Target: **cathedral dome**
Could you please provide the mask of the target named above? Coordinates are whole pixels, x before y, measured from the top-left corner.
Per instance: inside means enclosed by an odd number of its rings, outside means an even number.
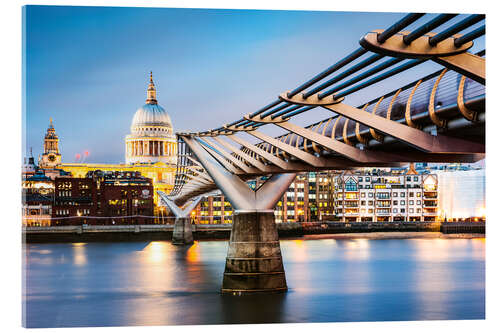
[[[149,85],[147,91],[147,98],[146,103],[136,111],[132,120],[131,129],[131,133],[135,135],[146,136],[163,136],[167,135],[169,136],[173,135],[173,126],[170,117],[163,107],[158,104],[156,97],[156,91],[151,72]]]
[[[137,110],[133,118],[132,123],[132,128],[140,126],[150,126],[148,125],[157,126],[163,126],[167,127],[172,128],[172,123],[170,117],[163,107],[157,104],[145,104]]]
[[[177,143],[170,117],[163,107],[159,106],[156,97],[156,91],[151,72],[147,93],[146,104],[136,110],[131,123],[131,133],[125,138],[126,150],[125,159],[127,164],[144,163],[155,163],[160,162],[175,165],[177,160]]]

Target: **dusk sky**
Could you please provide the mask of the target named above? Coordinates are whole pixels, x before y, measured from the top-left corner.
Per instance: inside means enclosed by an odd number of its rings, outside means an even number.
[[[275,99],[279,93],[294,88],[359,47],[358,40],[366,33],[375,29],[385,29],[406,13],[368,13],[230,10],[29,6],[25,10],[25,74],[26,148],[32,147],[35,158],[41,153],[44,135],[51,116],[59,137],[63,162],[73,162],[75,154],[88,150],[90,155],[86,162],[120,163],[124,161],[124,138],[129,132],[135,110],[145,103],[149,71],[153,71],[159,103],[170,114],[175,130],[188,130],[197,131],[211,129],[240,118],[244,114],[253,112]],[[438,69],[438,65],[429,62],[387,81],[377,87],[346,97],[346,103],[356,106]],[[307,124],[332,114],[318,108],[314,113],[297,119],[296,123]],[[481,37],[471,51],[475,52],[484,49],[484,37]],[[463,17],[457,17],[446,25],[453,24]],[[280,134],[276,129],[267,133]]]

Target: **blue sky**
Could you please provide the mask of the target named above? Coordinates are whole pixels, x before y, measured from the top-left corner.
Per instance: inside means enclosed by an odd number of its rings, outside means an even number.
[[[405,13],[372,13],[232,10],[94,7],[27,6],[25,10],[25,119],[26,133],[25,148],[32,147],[35,157],[42,152],[43,137],[51,116],[58,134],[64,162],[73,162],[75,154],[89,150],[88,162],[118,163],[124,161],[124,138],[129,132],[130,123],[137,108],[144,104],[149,71],[153,70],[159,102],[170,114],[175,130],[207,130],[228,123],[271,102],[281,92],[294,88],[358,47],[358,40],[368,31],[389,26]],[[436,64],[429,63],[401,75],[384,84],[347,97],[346,102],[356,106],[439,68]],[[298,118],[296,122],[306,124],[329,115],[327,111],[319,110]],[[473,51],[484,49],[484,37],[474,46]],[[276,129],[267,129],[268,133],[279,134]]]

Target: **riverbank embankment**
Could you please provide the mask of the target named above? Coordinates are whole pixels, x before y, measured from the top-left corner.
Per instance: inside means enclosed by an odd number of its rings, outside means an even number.
[[[367,238],[379,237],[383,233],[384,237],[395,238],[405,238],[422,237],[424,232],[440,233],[444,235],[455,234],[475,234],[484,237],[485,229],[485,223],[478,222],[450,223],[422,222],[358,222],[354,223],[334,222],[308,222],[304,223],[281,223],[277,224],[278,231],[280,238],[311,237],[315,235],[335,235],[328,238]],[[23,239],[28,243],[75,242],[102,242],[172,240],[173,225],[138,225],[102,226],[82,225],[80,226],[67,226],[33,227],[23,228]],[[195,240],[214,239],[229,239],[232,224],[227,224],[193,225],[193,236]]]

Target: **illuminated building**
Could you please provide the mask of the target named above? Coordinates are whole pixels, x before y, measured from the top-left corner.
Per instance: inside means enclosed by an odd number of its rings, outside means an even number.
[[[196,223],[203,224],[217,224],[232,223],[232,216],[233,212],[231,204],[227,201],[223,195],[214,195],[202,198],[200,202],[192,212],[191,217]]]
[[[44,175],[42,171],[38,170],[33,174],[23,180],[22,185],[22,193],[23,197],[22,204],[22,214],[23,226],[51,226],[51,219],[52,207],[54,196],[54,183],[50,178]]]
[[[54,201],[52,209],[52,217],[57,218],[53,220],[52,225],[66,225],[71,224],[71,220],[65,220],[64,217],[89,216],[96,216],[96,206],[94,203],[96,200],[96,188],[91,178],[77,178],[69,177],[67,178],[56,178],[54,181]],[[81,224],[83,222],[81,221],[73,219],[75,223]]]
[[[103,225],[108,224],[148,224],[156,222],[154,218],[150,218],[153,214],[153,188],[151,180],[142,176],[137,172],[112,172],[92,171],[84,178],[56,178],[54,182],[55,193],[52,211],[53,220],[52,225],[93,224]]]
[[[333,190],[332,185],[334,176],[339,174],[337,171],[322,171],[320,172],[299,173],[275,207],[275,220],[277,223],[288,222],[305,222],[323,220],[334,220],[333,195]],[[231,223],[233,211],[230,203],[225,199],[223,195],[212,195],[202,199],[191,215],[195,222],[206,224]],[[249,181],[248,184],[252,189],[259,187],[266,179],[266,177],[261,177],[254,180]]]
[[[438,179],[436,174],[418,174],[412,164],[405,174],[395,174],[380,171],[375,173],[355,172],[346,172],[339,176],[335,177],[335,213],[343,222],[372,222],[419,221],[434,221],[438,219]]]
[[[55,133],[55,129],[51,121],[44,143],[44,151],[40,163],[40,167],[45,170],[45,174],[52,178],[64,176],[60,171],[57,175],[58,170],[70,172],[73,177],[84,178],[89,171],[140,172],[142,176],[152,179],[154,190],[154,201],[156,205],[158,201],[157,191],[161,190],[167,193],[173,188],[176,166],[177,150],[176,140],[170,118],[166,111],[157,103],[156,90],[151,73],[147,93],[146,104],[139,108],[134,114],[131,125],[131,133],[125,139],[125,164],[81,163],[61,163],[61,156],[59,152],[59,139]],[[53,177],[46,172],[56,172]]]
[[[305,222],[310,220],[310,216],[308,208],[309,206],[309,198],[308,193],[310,196],[309,182],[316,173],[301,173],[303,174],[298,174],[294,181],[292,182],[280,201],[279,200],[275,208],[275,222]]]
[[[455,171],[438,171],[437,174],[439,181],[439,206],[438,208],[441,220],[453,221],[468,220],[477,221],[485,219],[485,169],[479,169],[477,170]]]

